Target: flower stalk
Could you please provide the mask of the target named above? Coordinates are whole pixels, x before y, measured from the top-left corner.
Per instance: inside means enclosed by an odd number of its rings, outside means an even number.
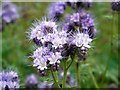
[[[77,83],[77,87],[80,88],[80,75],[79,66],[79,62],[76,62],[76,75]]]
[[[63,62],[64,71],[63,84],[62,88],[65,88],[66,84],[66,80],[67,72],[68,69],[66,69],[66,61]]]
[[[53,78],[54,82],[57,87],[57,88],[61,88],[60,87],[57,81],[56,82],[56,78],[52,69],[49,70],[51,70],[51,74]]]

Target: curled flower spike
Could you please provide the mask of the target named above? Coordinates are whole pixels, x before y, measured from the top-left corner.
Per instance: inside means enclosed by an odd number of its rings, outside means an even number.
[[[3,90],[6,89],[4,90],[8,89],[12,89],[11,88],[15,89],[19,88],[19,83],[18,74],[16,72],[12,71],[7,72],[3,71],[4,72],[0,72],[0,86]]]
[[[46,43],[47,45],[49,41],[49,45],[51,43],[53,48],[59,48],[63,47],[63,45],[67,43],[67,35],[66,31],[62,30],[60,31],[57,26],[55,22],[51,21],[46,21],[47,20],[40,22],[39,20],[38,24],[34,24],[34,27],[36,28],[31,28],[30,37],[30,39],[34,39],[33,40],[38,46],[41,45],[46,46]]]
[[[49,8],[48,13],[49,18],[54,20],[58,21],[64,12],[66,6],[65,2],[59,2],[55,3],[52,3]]]
[[[0,13],[1,15],[0,16],[3,18],[1,19],[7,23],[14,22],[18,17],[19,19],[19,15],[17,9],[17,8],[13,3],[9,2],[3,2],[2,9],[2,11]]]
[[[56,23],[51,20],[49,20],[47,21],[46,19],[42,21],[38,21],[32,25],[34,26],[30,28],[30,32],[29,35],[30,39],[31,39],[39,46],[40,45],[44,45],[45,43],[50,41],[51,37],[51,33],[57,29],[57,27]]]
[[[87,30],[88,33],[91,38],[95,38],[94,37],[96,33],[95,27],[94,20],[91,16],[91,15],[87,13],[83,10],[79,10],[78,12],[74,13],[73,14],[68,16],[69,17],[66,17],[65,23],[63,25],[63,29],[67,31],[68,32],[73,32],[74,33],[76,29],[74,28],[78,27],[81,29],[79,30],[83,32]]]

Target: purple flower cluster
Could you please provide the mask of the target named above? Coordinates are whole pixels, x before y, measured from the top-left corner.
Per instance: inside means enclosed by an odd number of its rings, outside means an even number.
[[[9,2],[3,2],[2,9],[1,13],[0,11],[0,16],[1,16],[3,21],[7,23],[14,22],[19,16],[18,11],[17,13],[17,8],[13,3]]]
[[[72,49],[70,48],[68,48],[72,45],[74,45],[79,48],[90,48],[90,47],[89,43],[90,44],[92,40],[92,38],[90,38],[88,33],[86,32],[87,33],[83,32],[85,33],[79,31],[74,33],[71,36],[71,33],[67,33],[66,30],[63,30],[59,29],[55,22],[48,20],[49,21],[45,20],[40,22],[37,23],[39,24],[34,24],[34,29],[32,26],[31,30],[30,35],[29,34],[31,40],[35,39],[36,38],[41,44],[41,46],[35,50],[32,56],[33,60],[34,58],[33,65],[33,66],[37,67],[37,68],[40,72],[41,73],[44,75],[45,73],[43,71],[50,68],[48,67],[50,66],[54,69],[52,70],[57,70],[59,66],[60,61],[64,56],[65,52],[68,53],[68,57],[69,55],[68,51]],[[65,47],[68,46],[67,48]]]
[[[89,34],[90,38],[94,38],[96,33],[95,25],[94,24],[94,19],[90,16],[92,15],[88,14],[85,10],[79,10],[78,12],[71,14],[73,15],[68,15],[66,18],[66,19],[63,24],[63,29],[66,30],[68,31],[66,32],[75,32],[77,26],[78,29],[79,27],[79,31],[82,32],[87,32]]]
[[[74,9],[87,8],[91,7],[92,3],[92,1],[91,0],[87,0],[87,2],[86,2],[83,0],[67,0],[67,2],[66,2],[68,6],[69,6]]]
[[[19,83],[18,74],[17,73],[13,71],[8,71],[10,72],[2,71],[4,72],[0,72],[0,86],[2,89],[2,90],[6,89],[4,90],[8,90],[12,88],[12,89],[16,89],[19,88]]]
[[[31,27],[30,38],[32,40],[36,39],[39,42],[35,42],[39,47],[39,43],[41,43],[41,46],[35,50],[32,56],[33,60],[34,58],[33,65],[33,66],[37,67],[37,68],[42,75],[46,74],[43,71],[50,68],[48,67],[52,67],[54,69],[52,70],[57,70],[59,66],[60,60],[63,58],[61,54],[61,50],[59,49],[63,48],[63,47],[68,41],[67,35],[66,31],[62,30],[59,29],[55,22],[51,20],[46,20],[46,19],[42,21],[38,21],[37,23],[33,24],[33,27]]]
[[[45,18],[41,21],[37,20],[37,22],[33,24],[33,25],[30,29],[29,37],[38,47],[34,52],[32,56],[30,56],[34,59],[33,64],[34,67],[37,67],[38,71],[43,75],[46,75],[45,71],[50,69],[51,68],[54,70],[58,70],[59,66],[60,63],[62,59],[67,57],[70,56],[72,57],[75,54],[76,50],[77,50],[80,60],[85,60],[86,54],[87,54],[87,50],[92,47],[90,45],[94,37],[96,32],[95,33],[94,21],[90,14],[89,14],[84,10],[78,10],[78,12],[71,14],[73,15],[68,15],[68,17],[66,17],[64,23],[63,21],[62,26],[57,25],[53,18],[55,18],[57,14],[55,13],[63,14],[64,12],[65,7],[65,3],[58,2],[60,3],[54,3],[50,8],[50,16],[54,16],[50,19]]]
[[[71,55],[73,55],[76,51],[77,48],[79,58],[83,60],[87,59],[86,58],[86,55],[89,48],[91,47],[90,44],[91,43],[93,38],[95,37],[96,31],[94,23],[94,20],[90,14],[85,11],[85,10],[82,9],[77,12],[72,14],[73,15],[68,15],[65,20],[62,24],[62,29],[66,31],[68,33],[69,39],[69,50],[67,51],[71,51],[70,54]]]

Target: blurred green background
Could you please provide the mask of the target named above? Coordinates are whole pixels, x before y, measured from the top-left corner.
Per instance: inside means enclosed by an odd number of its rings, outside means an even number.
[[[20,81],[21,87],[23,86],[26,76],[32,73],[34,73],[38,74],[36,68],[32,67],[31,59],[27,57],[32,54],[35,49],[35,44],[32,43],[34,42],[29,41],[28,38],[27,33],[30,26],[31,26],[35,19],[40,19],[41,21],[43,16],[47,16],[47,11],[49,3],[45,2],[41,2],[37,3],[33,2],[32,3],[28,2],[25,3],[19,2],[14,3],[19,7],[19,11],[21,15],[21,17],[15,22],[17,23],[12,23],[8,25],[4,25],[4,31],[0,33],[1,38],[0,38],[2,49],[0,48],[1,49],[0,54],[2,55],[0,61],[2,64],[2,68],[0,69],[10,69],[15,70],[19,73],[20,77]],[[87,64],[90,64],[91,68],[91,70],[100,88],[101,87],[107,87],[111,84],[119,85],[118,78],[118,16],[119,14],[111,10],[111,4],[109,3],[93,3],[92,7],[88,10],[89,12],[93,14],[95,21],[97,32],[96,38],[94,40],[92,44],[93,47],[89,50],[88,57],[86,61]],[[89,73],[87,65],[81,65],[80,69],[81,77],[81,83],[82,87],[90,88],[91,87],[95,87],[91,80],[91,77]],[[74,79],[75,78],[74,65],[74,63],[70,69],[71,75]],[[43,77],[39,76],[39,81],[40,83],[45,80],[50,79],[47,77]],[[66,10],[70,10],[69,8]]]

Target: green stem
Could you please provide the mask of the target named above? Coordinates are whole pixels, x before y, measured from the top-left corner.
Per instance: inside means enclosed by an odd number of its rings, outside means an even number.
[[[76,62],[76,72],[77,84],[78,88],[80,88],[80,77],[79,66],[79,62]]]
[[[65,88],[66,84],[66,80],[67,72],[66,65],[66,61],[64,61],[64,76],[63,81],[62,88]]]
[[[90,70],[90,69],[89,67],[89,72],[93,82],[95,87],[99,90],[99,87],[96,80],[94,76]]]
[[[69,68],[72,64],[73,62],[73,58],[72,60],[66,69],[67,71]]]
[[[56,70],[54,73],[56,81],[58,82],[58,75]]]
[[[57,83],[59,82],[57,82],[52,69],[51,70],[50,68],[51,72],[54,82],[58,88],[60,88],[59,84]]]

